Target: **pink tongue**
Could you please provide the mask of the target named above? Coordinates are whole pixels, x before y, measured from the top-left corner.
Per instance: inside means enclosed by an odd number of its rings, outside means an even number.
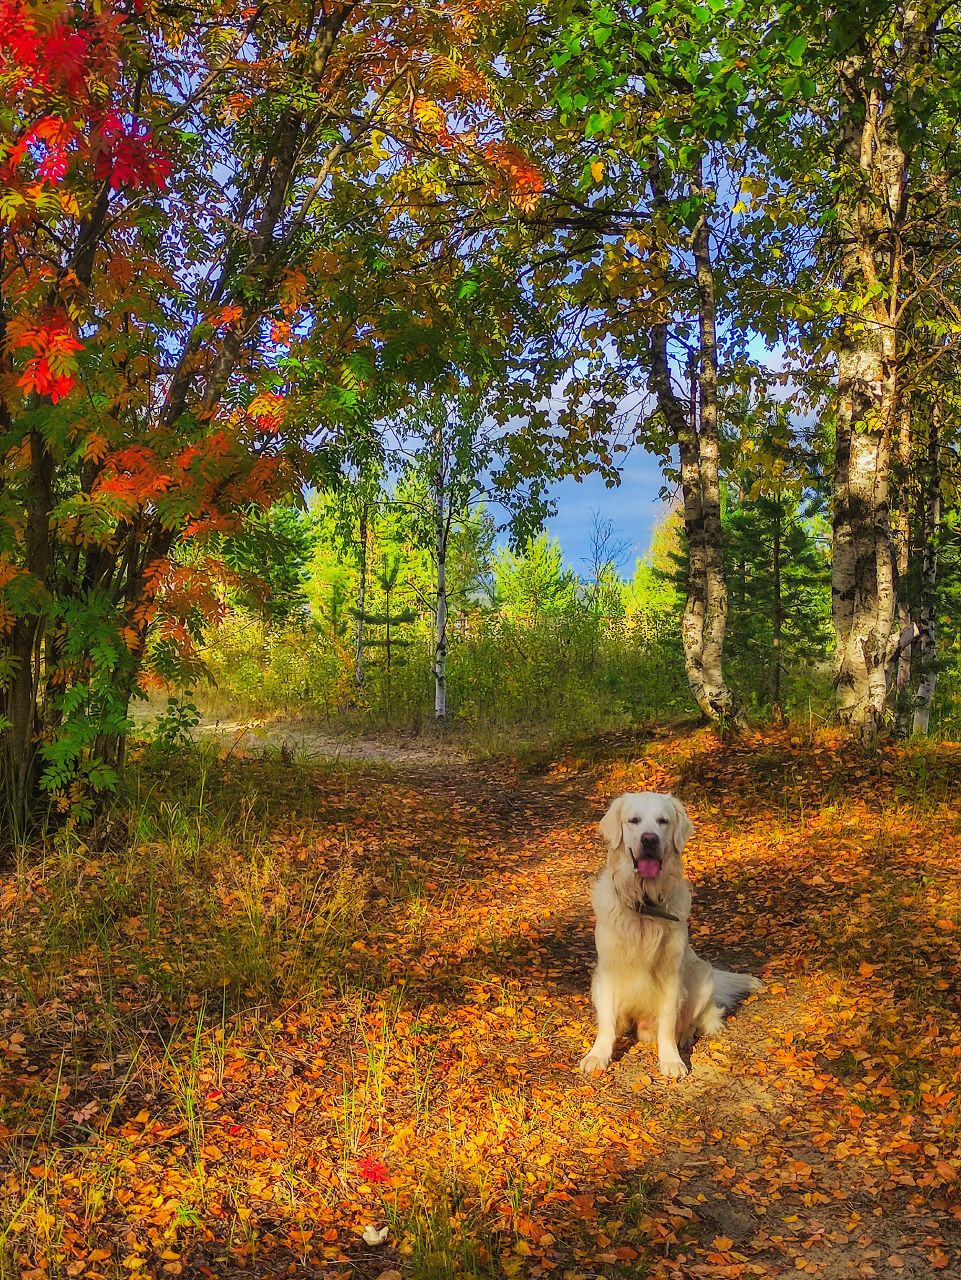
[[[639,859],[636,865],[637,874],[643,878],[653,878],[659,874],[661,863],[656,859]]]

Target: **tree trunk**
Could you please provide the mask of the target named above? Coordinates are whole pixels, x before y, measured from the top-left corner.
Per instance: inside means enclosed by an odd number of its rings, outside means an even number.
[[[727,612],[727,596],[721,530],[717,435],[717,361],[715,304],[707,215],[699,223],[694,239],[698,291],[701,346],[695,395],[693,368],[690,408],[686,407],[673,386],[668,353],[668,321],[666,317],[651,324],[649,386],[679,450],[683,511],[689,562],[687,596],[681,626],[685,668],[691,691],[703,715],[714,723],[728,718],[739,724],[744,721],[723,676],[723,654]],[[654,207],[667,204],[656,162],[650,171]]]
[[[743,716],[724,678],[723,663],[728,604],[728,596],[723,557],[718,438],[716,299],[708,217],[705,210],[696,223],[692,245],[697,280],[699,333],[700,338],[698,460],[703,548],[704,600],[702,653],[701,667],[707,700],[714,713],[713,718],[743,722]],[[700,196],[706,200],[708,195],[699,172]]]
[[[911,410],[906,407],[901,409],[896,456],[896,509],[893,516],[893,531],[898,593],[898,624],[899,640],[895,658],[895,667],[887,678],[897,691],[896,705],[900,723],[899,728],[903,729],[905,716],[904,707],[911,683],[913,637],[915,632],[915,620],[912,614],[912,602],[909,592],[909,575],[911,560],[911,501],[912,417]]]
[[[434,666],[435,694],[434,705],[436,719],[445,721],[447,712],[446,686],[447,631],[448,609],[446,582],[446,539],[443,528],[439,526],[437,536],[437,583],[435,619],[436,625],[436,636]]]
[[[444,435],[446,408],[439,404],[435,410],[432,437],[432,517],[434,529],[434,554],[436,578],[435,626],[433,671],[434,675],[434,711],[436,720],[445,721],[447,712],[446,672],[448,604],[446,580],[446,563],[452,518],[452,501],[450,467],[451,459],[447,441]]]
[[[887,693],[887,668],[892,639],[897,640],[894,554],[889,514],[890,438],[884,403],[894,392],[895,371],[882,349],[895,339],[882,340],[875,323],[862,321],[860,325],[846,326],[845,344],[840,356],[834,494],[832,598],[837,645],[836,683],[841,721],[860,728],[866,741],[874,737],[882,721]]]
[[[53,506],[52,485],[54,464],[41,433],[33,428],[29,436],[31,462],[24,533],[24,568],[33,580],[35,596],[32,607],[17,619],[12,632],[9,649],[13,669],[5,702],[8,726],[4,734],[5,744],[3,809],[6,827],[16,836],[22,835],[27,829],[36,797],[39,768],[37,741],[41,711],[39,695],[43,676],[40,658],[46,614],[45,600],[51,572],[50,517]]]
[[[902,317],[902,227],[905,221],[907,161],[893,104],[896,89],[910,83],[926,32],[918,12],[903,10],[901,58],[895,71],[877,64],[874,48],[863,34],[839,65],[841,125],[838,160],[844,176],[837,213],[842,247],[840,281],[849,306],[842,323],[838,368],[834,489],[832,599],[837,651],[835,679],[840,720],[858,729],[866,742],[873,741],[883,720],[892,664],[898,647],[896,562],[890,508],[892,439],[900,414],[899,361],[899,323]]]
[[[772,562],[773,592],[773,625],[772,648],[773,664],[772,709],[776,720],[783,720],[782,699],[782,651],[783,609],[781,571],[782,549],[782,509],[780,495],[776,502]]]
[[[920,679],[915,701],[912,730],[916,735],[928,734],[933,700],[937,682],[937,623],[936,600],[938,549],[937,545],[940,530],[941,474],[940,458],[941,444],[941,407],[936,401],[931,408],[923,504],[922,557],[917,625],[918,631],[917,647]]]
[[[361,508],[359,527],[359,602],[358,606],[355,648],[355,683],[358,688],[363,686],[365,677],[364,654],[364,622],[366,602],[368,531],[367,506],[365,501]]]
[[[392,651],[391,640],[391,596],[392,586],[388,584],[385,588],[385,667],[387,676],[388,702],[389,707],[389,693],[391,666],[391,655]]]

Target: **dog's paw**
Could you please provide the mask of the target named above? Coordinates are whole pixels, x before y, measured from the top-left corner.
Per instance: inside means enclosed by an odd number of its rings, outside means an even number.
[[[579,1063],[579,1070],[583,1073],[589,1075],[605,1071],[611,1060],[607,1057],[602,1057],[589,1052]]]
[[[688,1074],[688,1068],[678,1054],[672,1057],[661,1055],[659,1058],[659,1069],[662,1075],[669,1078],[681,1079]]]

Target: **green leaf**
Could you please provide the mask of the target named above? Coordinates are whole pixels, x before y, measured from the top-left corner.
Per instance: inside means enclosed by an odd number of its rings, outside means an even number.
[[[799,34],[791,39],[787,45],[786,52],[789,60],[795,64],[800,64],[807,46],[807,40],[803,35]]]

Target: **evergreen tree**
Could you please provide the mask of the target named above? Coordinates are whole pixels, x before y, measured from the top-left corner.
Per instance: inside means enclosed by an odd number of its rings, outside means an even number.
[[[578,585],[576,575],[564,567],[562,550],[557,540],[542,533],[517,554],[507,547],[497,553],[494,560],[494,575],[495,597],[498,606],[507,617],[531,621],[547,614],[559,614],[571,609],[576,603]]]
[[[770,706],[778,717],[783,713],[787,674],[809,673],[828,658],[831,638],[830,575],[826,528],[809,514],[809,506],[796,503],[788,493],[775,493],[746,498],[729,507],[724,520],[728,577],[731,593],[729,631],[731,662],[738,671],[738,686],[752,691],[758,706]]]
[[[277,503],[265,510],[255,509],[248,513],[241,531],[222,538],[221,558],[241,579],[231,592],[232,602],[264,614],[269,621],[280,622],[304,621],[309,609],[306,588],[309,566],[317,539],[316,525],[310,514],[296,507]]]
[[[412,608],[398,608],[396,603],[399,586],[402,563],[400,555],[396,553],[386,553],[374,574],[374,581],[383,599],[383,609],[375,610],[368,607],[352,611],[358,622],[363,624],[363,645],[365,649],[379,651],[383,656],[382,667],[385,711],[390,712],[391,681],[392,668],[400,652],[411,643],[410,636],[398,633],[399,629],[407,627],[417,619],[417,610]]]

